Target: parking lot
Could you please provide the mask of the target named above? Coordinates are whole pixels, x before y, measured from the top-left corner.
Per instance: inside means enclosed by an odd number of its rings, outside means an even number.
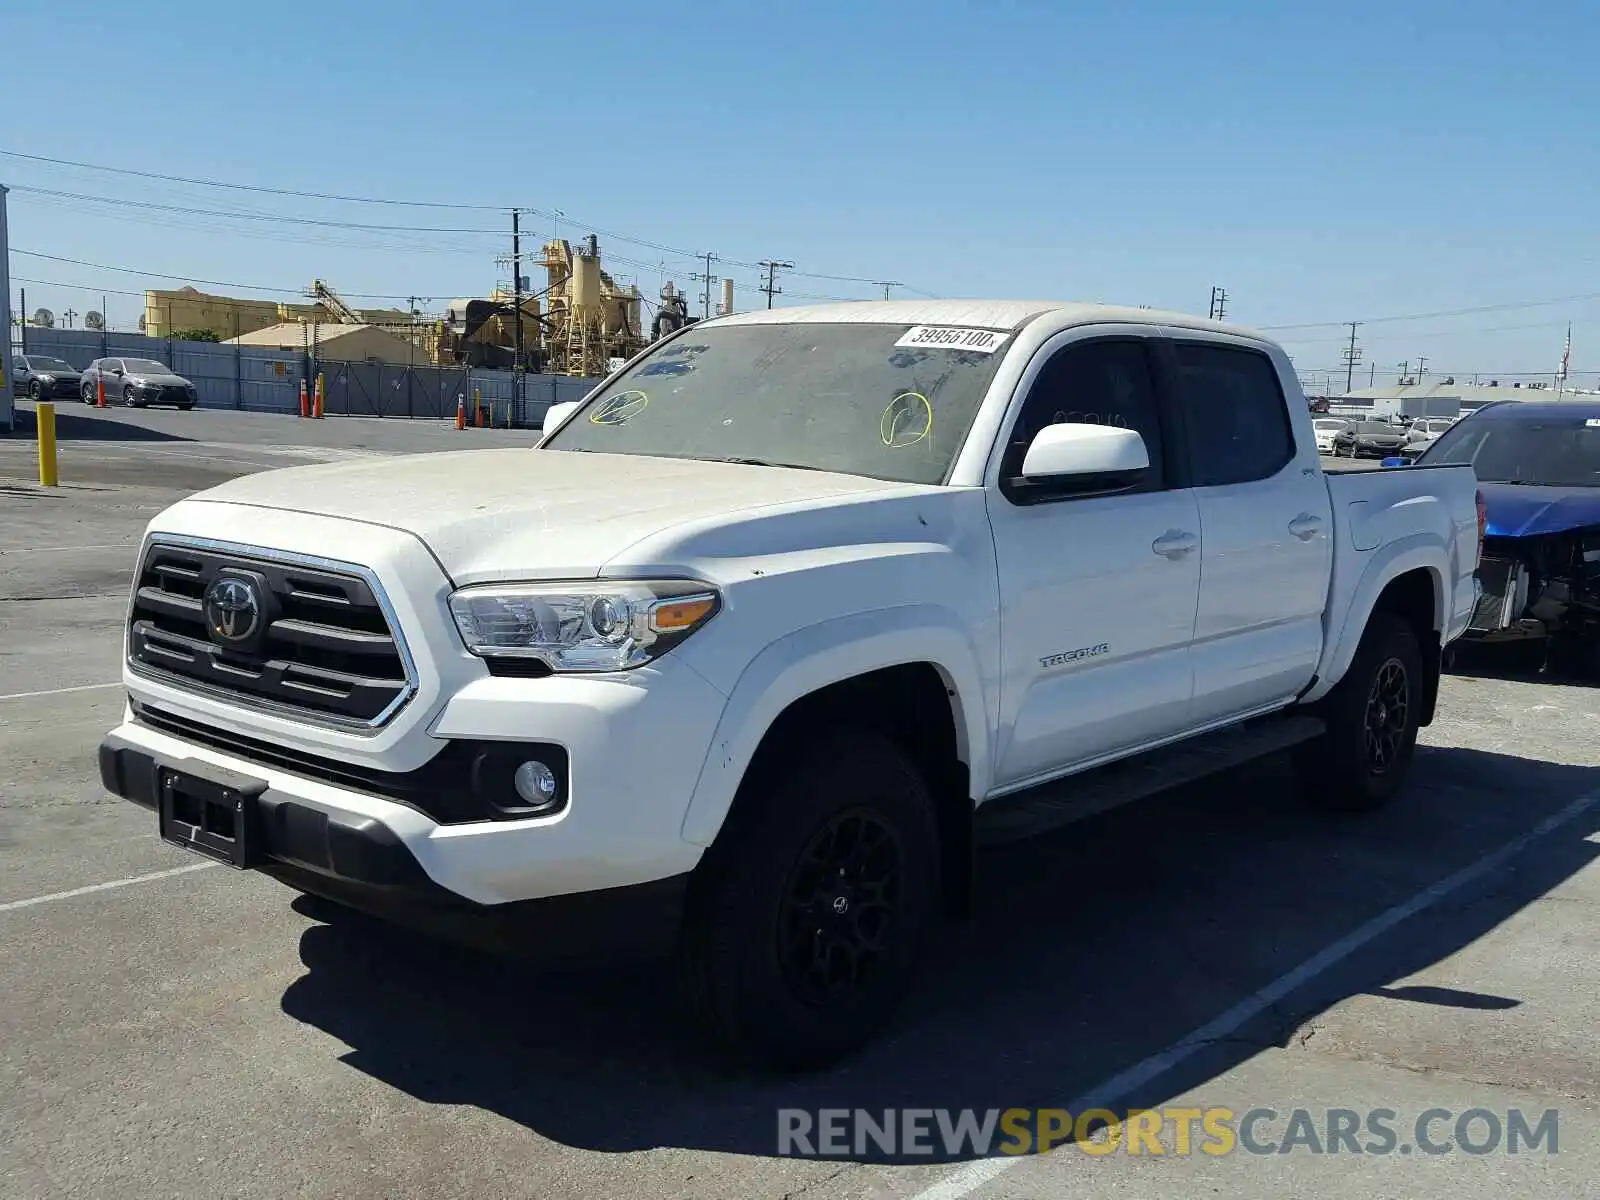
[[[847,1065],[801,1078],[750,1077],[719,1065],[679,1023],[662,967],[558,977],[422,939],[299,897],[271,880],[209,865],[159,841],[152,815],[101,791],[94,747],[120,716],[119,644],[135,545],[145,521],[181,496],[249,471],[356,456],[533,443],[538,434],[397,421],[309,420],[246,414],[61,410],[61,488],[36,487],[29,404],[15,436],[0,435],[0,956],[0,1122],[5,1129],[0,1195],[723,1197],[1262,1197],[1573,1197],[1594,1195],[1600,1156],[1600,681],[1538,672],[1537,658],[1475,652],[1458,655],[1402,804],[1371,818],[1331,818],[1302,808],[1284,764],[1267,762],[984,857],[976,919],[949,929],[895,1033]],[[1072,1109],[1088,1106],[1307,1111],[1394,1109],[1403,1137],[1426,1110],[1559,1113],[1559,1152],[1495,1152],[1094,1154],[1069,1144],[1044,1157],[930,1161],[853,1151],[820,1160],[778,1156],[779,1109]],[[1283,1118],[1260,1135],[1285,1142]]]

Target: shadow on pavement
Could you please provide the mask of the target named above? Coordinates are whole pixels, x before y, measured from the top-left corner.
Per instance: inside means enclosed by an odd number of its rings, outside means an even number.
[[[723,1066],[681,1023],[665,966],[561,977],[439,944],[342,911],[303,935],[301,954],[308,971],[283,996],[284,1011],[351,1046],[344,1062],[428,1103],[476,1105],[568,1146],[612,1152],[668,1146],[766,1156],[777,1152],[778,1108],[952,1108],[1066,1107],[1121,1072],[1166,1049],[1372,919],[1528,832],[1600,786],[1600,771],[1463,749],[1421,749],[1405,802],[1366,818],[1332,818],[1301,807],[1284,763],[1269,762],[1104,815],[1058,834],[992,854],[980,864],[980,909],[974,921],[950,927],[896,1029],[855,1059],[825,1072],[789,1079],[748,1075]],[[1472,885],[1398,927],[1168,1072],[1116,1100],[1121,1107],[1154,1106],[1219,1075],[1270,1046],[1287,1044],[1303,1022],[1348,996],[1368,995],[1465,947],[1600,856],[1600,844],[1583,840],[1600,825],[1600,810],[1591,810],[1532,843],[1489,886]],[[1392,1001],[1508,1008],[1518,999],[1426,988],[1393,988]],[[895,1161],[870,1152],[846,1161]]]
[[[1492,644],[1458,643],[1452,648],[1447,668],[1448,674],[1513,682],[1589,687],[1600,687],[1600,651],[1570,643],[1546,645],[1543,639]],[[1588,650],[1589,660],[1584,659],[1583,650]]]
[[[120,420],[111,413],[115,410],[101,410],[72,401],[58,401],[56,409],[56,434],[58,442],[75,441],[154,441],[165,442],[194,440],[186,436],[153,428],[132,421]],[[33,407],[19,401],[15,412],[16,428],[12,438],[32,440],[36,437],[37,424]]]

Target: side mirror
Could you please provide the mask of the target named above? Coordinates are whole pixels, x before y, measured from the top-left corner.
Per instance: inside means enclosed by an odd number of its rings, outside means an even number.
[[[547,409],[544,415],[541,427],[543,434],[547,436],[562,424],[580,405],[582,401],[569,401],[553,404]]]
[[[119,378],[124,375],[124,371],[120,368],[116,368],[111,371],[113,376]]]
[[[1095,424],[1060,423],[1046,426],[1036,434],[1025,455],[1019,481],[1024,487],[1042,485],[1049,491],[1071,493],[1120,490],[1135,485],[1150,466],[1148,452],[1141,435],[1131,430]]]
[[[1380,465],[1385,468],[1403,467],[1407,467],[1411,465],[1411,460],[1401,456],[1393,456],[1382,459]]]

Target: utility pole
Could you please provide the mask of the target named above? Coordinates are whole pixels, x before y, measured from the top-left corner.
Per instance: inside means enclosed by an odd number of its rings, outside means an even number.
[[[883,287],[884,291],[884,300],[891,300],[891,289],[896,286],[905,286],[897,281],[880,281],[879,285]]]
[[[67,328],[71,329],[73,320],[78,314],[69,307],[63,314],[65,319]]]
[[[1224,320],[1228,296],[1225,288],[1218,286],[1212,286],[1210,305],[1207,318],[1219,321]]]
[[[1375,379],[1376,365],[1375,362],[1369,364],[1369,387],[1375,386]]]
[[[1409,376],[1409,359],[1399,364],[1401,370],[1399,382],[1402,387]]]
[[[703,310],[703,319],[709,319],[711,312],[711,308],[713,289],[720,280],[712,272],[713,262],[720,261],[717,255],[711,252],[707,252],[702,256],[705,261],[705,268],[704,272],[691,273],[691,279],[703,282],[702,298]]]
[[[1421,356],[1418,360],[1418,368],[1416,377],[1419,384],[1422,377],[1425,373],[1425,365],[1427,361],[1427,356]]]
[[[1355,367],[1362,359],[1362,354],[1357,345],[1356,339],[1359,322],[1348,322],[1350,333],[1349,343],[1343,355],[1343,362],[1347,369],[1346,394],[1353,390],[1353,372]]]
[[[513,352],[513,390],[514,420],[521,421],[524,410],[523,379],[523,333],[522,286],[519,211],[512,209],[512,237],[513,299],[514,305],[513,328],[514,343]]]
[[[777,271],[781,269],[791,269],[796,265],[789,261],[775,260],[763,260],[758,264],[767,271],[766,285],[758,289],[767,295],[767,307],[769,311],[773,306],[773,299],[776,294],[781,294],[782,289],[776,286],[775,280]]]

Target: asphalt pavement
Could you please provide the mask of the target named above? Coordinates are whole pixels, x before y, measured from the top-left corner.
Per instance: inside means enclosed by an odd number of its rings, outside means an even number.
[[[433,942],[303,899],[267,878],[208,865],[158,841],[151,815],[101,791],[93,759],[99,735],[118,721],[120,632],[136,539],[149,516],[187,493],[246,471],[351,456],[531,442],[536,435],[395,421],[323,420],[222,413],[82,412],[62,408],[61,489],[36,487],[27,434],[0,440],[0,1137],[0,1197],[124,1196],[353,1197],[924,1197],[1407,1197],[1411,1200],[1593,1196],[1600,1176],[1600,866],[1600,688],[1520,655],[1463,654],[1447,679],[1404,802],[1375,817],[1337,819],[1305,810],[1282,763],[1267,762],[984,857],[977,917],[946,932],[902,1021],[860,1058],[795,1079],[747,1075],[720,1064],[680,1023],[661,967],[559,977]],[[1232,1152],[1098,1153],[1104,1133],[1031,1157],[890,1153],[871,1143],[823,1158],[779,1157],[780,1110],[1070,1109],[1274,1110]],[[1285,1145],[1295,1108],[1325,1133],[1330,1110],[1392,1110],[1399,1135],[1390,1154]],[[1558,1114],[1558,1147],[1472,1154],[1453,1138],[1457,1115]],[[1418,1148],[1415,1126],[1431,1108],[1450,1113],[1433,1126],[1452,1150]]]

